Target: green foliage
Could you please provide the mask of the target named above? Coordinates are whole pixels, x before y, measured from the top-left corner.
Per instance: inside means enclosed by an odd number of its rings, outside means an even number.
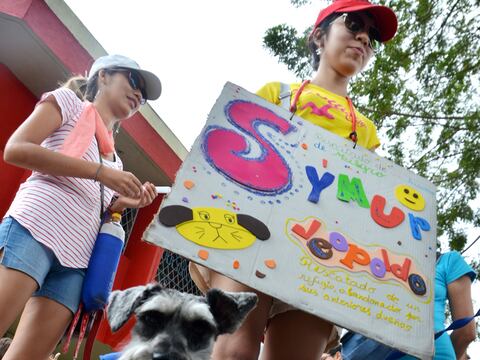
[[[299,7],[309,3],[312,1],[309,0],[291,0],[291,2],[295,7]]]
[[[359,110],[374,121],[381,132],[385,144],[383,148],[391,160],[428,178],[437,186],[438,214],[438,236],[448,236],[451,249],[460,250],[465,247],[467,237],[464,228],[466,224],[480,226],[480,211],[473,201],[477,196],[479,188],[480,162],[480,26],[478,20],[480,13],[480,0],[385,0],[376,2],[393,8],[399,18],[399,30],[395,38],[378,51],[371,66],[354,79],[350,91]],[[282,24],[268,30],[264,38],[264,46],[301,79],[311,77],[308,52],[306,48],[306,38],[311,31],[311,27],[300,34],[292,27]],[[311,2],[309,0],[290,0],[295,7]]]
[[[297,31],[293,28],[285,24],[281,24],[269,29],[268,29],[264,38],[264,42],[271,50],[279,59],[279,61],[287,65],[288,69],[293,71],[297,74],[301,73],[303,76],[305,69],[309,69],[309,53],[307,47],[307,37],[309,32],[308,29],[300,36],[297,35]]]
[[[476,280],[479,281],[480,279],[480,263],[479,261],[474,259],[471,263],[470,265],[471,265],[473,269],[476,273]]]

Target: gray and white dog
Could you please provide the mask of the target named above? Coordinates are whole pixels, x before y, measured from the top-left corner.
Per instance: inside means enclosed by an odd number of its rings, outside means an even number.
[[[165,288],[158,284],[151,284],[144,286],[139,286],[120,291],[115,291],[110,295],[107,310],[107,316],[111,329],[115,332],[126,323],[132,314],[136,314],[137,320],[132,333],[132,339],[122,352],[120,360],[209,360],[217,336],[226,333],[233,333],[241,324],[247,315],[255,306],[257,302],[257,296],[253,293],[233,293],[215,289],[209,290],[205,297],[196,296]]]

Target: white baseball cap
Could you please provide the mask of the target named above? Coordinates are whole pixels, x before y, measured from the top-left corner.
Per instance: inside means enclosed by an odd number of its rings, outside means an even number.
[[[127,57],[122,55],[108,55],[97,58],[92,65],[87,78],[90,78],[96,74],[99,70],[113,68],[123,68],[135,70],[137,72],[141,75],[145,82],[145,86],[146,98],[149,100],[156,100],[160,96],[162,88],[159,78],[151,72],[141,69],[138,63]]]

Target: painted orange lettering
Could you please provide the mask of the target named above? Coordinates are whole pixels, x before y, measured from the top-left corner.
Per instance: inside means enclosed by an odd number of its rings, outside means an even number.
[[[354,262],[361,265],[368,265],[370,262],[370,257],[368,253],[363,249],[360,248],[354,244],[349,244],[349,249],[345,257],[339,261],[346,266],[351,269],[353,269],[353,262]]]

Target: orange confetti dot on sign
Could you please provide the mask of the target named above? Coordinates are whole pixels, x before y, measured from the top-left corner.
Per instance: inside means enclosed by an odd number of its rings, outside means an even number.
[[[276,264],[275,260],[271,259],[267,260],[264,261],[266,262],[264,262],[267,267],[271,269],[275,269],[276,268]]]
[[[207,260],[209,256],[209,252],[205,250],[199,250],[198,253],[199,258],[201,258],[203,260]]]
[[[186,180],[185,182],[184,180],[184,187],[188,189],[190,189],[194,187],[195,185],[195,183],[194,182],[190,180]]]
[[[236,259],[233,263],[233,267],[234,269],[238,269],[240,266],[240,262],[237,260]]]
[[[328,164],[328,160],[327,159],[323,159],[322,162],[323,167],[326,168]]]
[[[308,145],[306,143],[302,143],[301,145],[304,150],[307,150],[308,149]]]

